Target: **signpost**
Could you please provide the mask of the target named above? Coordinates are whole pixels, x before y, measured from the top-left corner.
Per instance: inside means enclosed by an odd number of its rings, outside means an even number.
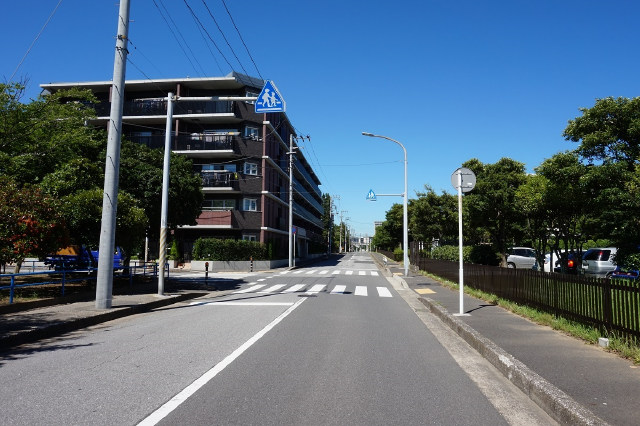
[[[476,181],[476,176],[470,169],[460,167],[452,174],[451,181],[453,186],[458,192],[459,224],[459,313],[453,315],[460,316],[469,315],[464,313],[463,305],[464,283],[463,260],[463,231],[462,222],[462,193],[471,191],[475,187]]]

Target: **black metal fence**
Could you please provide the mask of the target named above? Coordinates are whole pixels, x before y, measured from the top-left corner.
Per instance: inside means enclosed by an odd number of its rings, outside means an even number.
[[[609,333],[635,342],[640,344],[640,280],[631,280],[590,278],[580,275],[572,275],[549,273],[532,270],[513,269],[464,263],[464,284],[470,287],[580,323],[595,327]],[[425,258],[418,250],[412,250],[411,263],[422,270],[455,282],[459,280],[459,263]]]

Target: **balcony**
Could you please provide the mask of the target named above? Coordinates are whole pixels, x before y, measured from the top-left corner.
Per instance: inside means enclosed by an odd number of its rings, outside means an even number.
[[[202,181],[203,191],[204,193],[213,192],[222,192],[226,190],[237,191],[238,189],[238,180],[235,173],[221,170],[217,170],[213,171],[201,171],[200,176]]]
[[[173,116],[201,114],[228,114],[234,112],[233,101],[186,101],[184,102],[175,102]],[[151,99],[142,100],[126,101],[123,106],[123,116],[166,116],[167,112],[167,100]],[[111,106],[110,102],[100,102],[87,106],[90,106],[94,108],[98,117],[105,117],[110,115],[110,110]]]
[[[194,133],[190,135],[179,135],[171,138],[171,147],[173,151],[181,151],[190,156],[195,157],[209,157],[211,153],[223,154],[223,156],[230,156],[237,153],[237,143],[235,139],[238,136]],[[138,134],[129,134],[125,136],[131,141],[152,148],[164,148],[165,140],[165,135],[161,134],[142,135]]]
[[[235,222],[233,218],[233,210],[228,210],[214,211],[206,210],[201,212],[200,216],[196,220],[198,227],[214,228],[225,229],[230,229],[236,227]]]

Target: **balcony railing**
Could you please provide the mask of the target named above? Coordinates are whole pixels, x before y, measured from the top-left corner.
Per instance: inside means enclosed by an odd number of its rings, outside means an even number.
[[[173,115],[206,114],[233,113],[233,101],[187,101],[183,102],[175,102]],[[122,115],[127,116],[154,116],[167,114],[167,100],[136,100],[124,102]],[[95,110],[98,117],[106,116],[110,115],[111,102],[100,102],[91,105]]]
[[[220,187],[237,189],[238,185],[238,181],[235,173],[232,172],[204,171],[200,173],[203,188],[208,188],[215,187],[220,188]]]
[[[182,151],[199,150],[234,150],[237,145],[234,141],[234,136],[224,135],[193,134],[191,135],[179,135],[172,138],[171,144],[172,150]],[[126,136],[130,141],[147,146],[151,148],[163,148],[165,143],[165,136],[161,134],[147,135],[130,134]]]

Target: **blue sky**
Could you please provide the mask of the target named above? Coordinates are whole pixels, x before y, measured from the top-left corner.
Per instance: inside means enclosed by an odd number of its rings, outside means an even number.
[[[529,172],[553,154],[576,147],[561,136],[568,121],[580,115],[579,107],[591,107],[598,97],[637,97],[640,87],[637,21],[640,3],[634,0],[488,0],[483,2],[463,0],[377,1],[225,0],[262,77],[273,80],[287,103],[287,114],[300,133],[312,137],[302,148],[323,183],[321,190],[338,197],[339,208],[356,234],[373,234],[373,221],[382,220],[393,202],[401,203],[401,197],[380,197],[376,203],[364,200],[370,188],[379,193],[401,193],[403,189],[402,149],[389,141],[361,136],[362,130],[402,141],[408,152],[409,198],[429,184],[437,192],[454,192],[449,177],[464,161],[474,158],[490,164],[505,156],[524,163]],[[218,76],[234,71],[258,75],[220,0],[205,0],[240,61],[236,60],[200,0],[186,0],[223,53],[224,58],[199,30],[183,0],[131,0],[131,16],[128,79]],[[112,80],[118,6],[115,0],[63,0],[13,78],[29,78],[29,96],[37,96],[41,82]],[[56,6],[59,0],[23,0],[3,3],[1,78],[7,82]],[[171,13],[182,48],[159,13],[164,7]]]

